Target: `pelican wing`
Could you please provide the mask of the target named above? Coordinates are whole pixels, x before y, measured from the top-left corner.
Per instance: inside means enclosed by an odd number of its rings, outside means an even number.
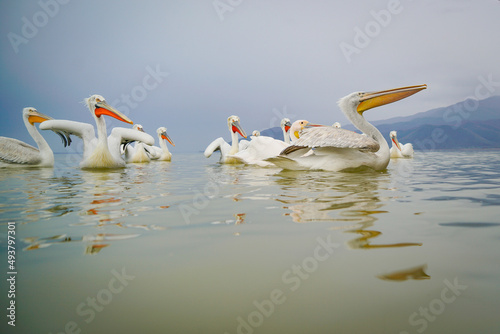
[[[374,152],[378,151],[380,147],[378,143],[374,139],[362,134],[340,128],[336,128],[328,126],[324,127],[319,127],[307,128],[302,131],[299,139],[295,142],[293,146],[314,148],[319,147],[350,148]]]
[[[209,158],[215,151],[220,151],[223,156],[227,154],[230,150],[230,146],[221,136],[210,143],[207,147],[204,152],[205,157]]]
[[[131,142],[135,142],[135,141],[144,143],[148,145],[154,145],[154,138],[150,135],[144,132],[133,129],[120,127],[116,127],[112,129],[111,133],[108,137],[108,144],[112,140],[117,142],[121,144],[126,144]]]
[[[108,137],[108,144],[111,151],[115,153],[119,152],[119,155],[124,154],[129,155],[135,153],[135,149],[128,145],[133,142],[140,142],[144,143],[148,145],[154,145],[154,138],[148,134],[144,132],[133,129],[120,127],[116,127],[112,129],[111,133]]]
[[[41,156],[39,150],[36,148],[19,140],[11,138],[4,137],[0,137],[0,161],[6,163],[18,164],[35,165],[41,163]]]
[[[246,163],[252,164],[280,154],[280,152],[288,146],[285,142],[266,136],[259,136],[252,138],[248,145],[246,149],[238,152],[234,155],[242,159]]]
[[[74,135],[79,137],[86,143],[90,143],[95,138],[94,126],[90,124],[86,123],[66,120],[48,120],[40,123],[40,129],[45,130],[51,130],[55,132],[63,132]]]

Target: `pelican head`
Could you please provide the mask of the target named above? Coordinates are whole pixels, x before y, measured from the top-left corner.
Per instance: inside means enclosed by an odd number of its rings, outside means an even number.
[[[28,120],[28,122],[32,125],[35,123],[41,123],[47,120],[49,120],[54,119],[37,111],[34,107],[28,107],[23,109],[23,117]]]
[[[335,122],[332,126],[335,128],[341,128],[341,124],[339,122]]]
[[[108,104],[105,100],[101,95],[93,95],[84,100],[94,117],[99,118],[103,115],[110,116],[126,123],[133,124],[133,122],[126,116]]]
[[[134,124],[133,127],[133,129],[138,131],[145,132],[142,125],[140,124]]]
[[[290,119],[286,118],[283,118],[281,121],[280,127],[283,129],[284,129],[285,133],[288,133],[292,125]]]
[[[247,138],[247,136],[245,132],[240,125],[240,120],[238,116],[231,115],[233,116],[228,117],[228,126],[231,133],[239,133],[242,137]]]
[[[260,136],[260,132],[258,130],[254,130],[252,133],[252,137],[253,136],[257,137]]]
[[[401,147],[399,142],[397,138],[397,132],[395,131],[391,131],[390,133],[390,137],[392,141],[401,152]]]
[[[33,126],[34,126],[35,123],[41,123],[48,120],[52,120],[53,118],[37,111],[34,107],[28,107],[23,109],[23,118]],[[60,136],[63,143],[65,147],[70,145],[72,141],[72,140],[69,133],[64,131],[59,131],[53,130],[54,132]]]
[[[290,133],[293,134],[294,137],[298,139],[300,136],[300,132],[305,128],[310,126],[310,123],[306,120],[297,120],[291,125],[290,129]]]
[[[167,134],[167,129],[165,127],[161,127],[157,129],[157,133],[159,137],[168,141],[171,145],[175,146],[174,142],[171,139]]]
[[[427,85],[410,86],[387,90],[371,92],[356,92],[348,95],[339,100],[338,104],[340,108],[344,113],[355,125],[365,121],[364,120],[363,113],[367,110],[387,104],[392,103],[410,96],[422,90],[427,88]]]

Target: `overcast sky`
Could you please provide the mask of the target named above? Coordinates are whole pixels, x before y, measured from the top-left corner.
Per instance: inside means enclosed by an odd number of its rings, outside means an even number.
[[[342,97],[354,91],[371,91],[425,83],[429,88],[403,101],[365,112],[366,119],[375,120],[408,115],[451,104],[475,95],[482,78],[496,83],[500,82],[500,0],[469,1],[393,0],[372,1],[218,0],[121,1],[67,0],[15,1],[0,1],[1,56],[0,61],[0,104],[3,120],[0,124],[0,135],[17,138],[32,144],[21,119],[21,108],[31,106],[55,118],[93,123],[90,113],[80,101],[92,94],[99,94],[154,136],[159,126],[165,126],[176,145],[173,151],[202,151],[210,141],[220,136],[229,137],[226,120],[231,113],[240,116],[241,124],[247,133],[278,125],[282,116],[325,124],[348,123],[335,103]],[[56,152],[64,151],[58,137],[52,133],[42,132]],[[108,125],[125,126],[129,125],[107,118]],[[500,84],[493,86],[492,95],[500,95]]]

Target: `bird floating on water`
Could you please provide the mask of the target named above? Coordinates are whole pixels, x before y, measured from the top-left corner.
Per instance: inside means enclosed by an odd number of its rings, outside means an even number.
[[[305,120],[298,120],[291,124],[289,119],[284,119],[281,123],[281,129],[282,127],[285,141],[278,140],[268,136],[261,136],[252,138],[246,149],[242,150],[235,154],[229,157],[239,160],[242,163],[264,167],[270,167],[275,165],[265,159],[275,157],[293,142],[299,138],[299,134],[305,127],[316,126],[311,124]]]
[[[279,156],[267,160],[284,169],[301,170],[314,169],[335,171],[350,170],[362,167],[367,167],[377,170],[385,170],[390,160],[389,146],[380,131],[363,117],[363,113],[367,110],[397,101],[412,95],[426,88],[426,85],[418,85],[368,93],[358,92],[347,95],[338,102],[339,107],[354,126],[363,132],[363,135],[349,130],[327,126],[310,128],[302,130],[300,137],[294,144],[283,150]],[[313,148],[313,153],[304,155]]]
[[[391,131],[390,133],[390,137],[392,142],[392,146],[390,150],[390,158],[413,158],[414,154],[414,152],[413,147],[411,143],[402,144],[398,142],[397,136],[397,132],[395,131]]]
[[[147,163],[151,161],[150,155],[149,155],[143,142],[137,141],[133,147],[130,142],[124,144],[124,150],[125,161],[128,163]],[[145,133],[142,125],[138,124],[133,124],[133,130],[139,131]]]
[[[154,138],[147,134],[133,129],[118,127],[113,128],[108,138],[105,120],[102,116],[109,116],[126,123],[133,124],[130,119],[108,104],[102,96],[98,95],[93,95],[84,100],[95,121],[97,129],[97,136],[96,138],[94,126],[90,124],[66,120],[54,120],[46,121],[40,125],[40,129],[49,130],[63,131],[79,137],[83,140],[83,158],[80,164],[80,168],[118,168],[125,167],[125,162],[121,155],[120,147],[124,143],[132,141],[141,141],[152,145],[154,142]]]
[[[39,148],[36,148],[19,140],[6,137],[0,137],[0,167],[52,167],[54,164],[54,157],[53,152],[47,142],[38,131],[34,124],[37,123],[42,123],[52,118],[37,111],[35,108],[29,107],[23,109],[22,114],[23,121],[28,132]],[[71,144],[71,140],[69,134],[63,131],[60,131],[54,130],[62,139],[65,147]]]
[[[175,145],[171,138],[167,135],[167,130],[164,126],[157,129],[157,133],[160,147],[156,146],[147,146],[146,144],[146,149],[150,152],[151,160],[167,161],[171,161],[172,155],[167,146],[167,142],[174,146]]]
[[[204,152],[205,157],[209,158],[216,150],[221,152],[220,162],[227,164],[237,164],[241,163],[240,161],[235,159],[227,156],[236,154],[241,149],[238,140],[238,134],[245,138],[247,138],[245,131],[241,128],[239,116],[229,116],[227,122],[231,137],[232,142],[230,146],[221,136],[208,145]]]

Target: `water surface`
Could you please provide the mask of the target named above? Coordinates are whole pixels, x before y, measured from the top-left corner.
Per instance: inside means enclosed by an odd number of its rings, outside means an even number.
[[[5,170],[0,171],[0,242],[2,258],[7,259],[7,222],[16,222],[17,271],[16,294],[17,315],[15,330],[2,321],[0,331],[11,333],[56,333],[63,332],[100,333],[473,333],[499,333],[498,313],[500,296],[498,256],[500,250],[500,152],[486,151],[417,152],[413,160],[392,160],[386,172],[337,173],[316,171],[306,172],[219,165],[216,158],[205,159],[202,154],[175,154],[171,163],[130,164],[124,169],[96,172],[80,170],[74,155],[56,155],[55,169],[29,169]],[[3,297],[2,310],[8,305]],[[2,295],[8,288],[2,283]]]

